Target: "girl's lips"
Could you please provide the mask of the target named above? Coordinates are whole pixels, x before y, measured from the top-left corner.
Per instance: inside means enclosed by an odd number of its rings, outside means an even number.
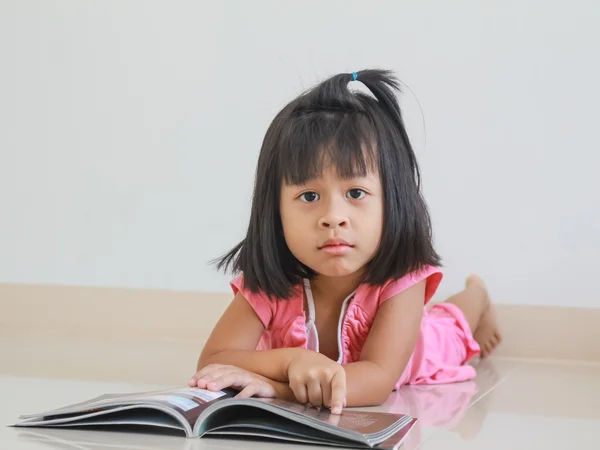
[[[340,245],[351,246],[348,242],[343,239],[339,238],[330,238],[332,239],[328,239],[319,247],[321,248],[329,246],[335,246]]]
[[[329,254],[334,255],[342,255],[347,253],[352,250],[352,246],[351,246],[347,244],[334,244],[332,245],[326,245],[322,247],[321,246],[321,250]]]

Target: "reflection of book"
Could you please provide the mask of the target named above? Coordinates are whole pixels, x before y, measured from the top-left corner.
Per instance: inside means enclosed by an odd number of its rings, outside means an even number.
[[[18,443],[25,448],[64,450],[164,450],[206,450],[207,446],[205,439],[183,439],[166,434],[154,434],[142,435],[122,430],[125,432],[113,432],[109,433],[87,429],[38,429],[28,428],[18,434]],[[235,441],[223,441],[223,445],[214,445],[221,443],[213,440],[209,448],[223,450],[236,450]]]
[[[340,415],[331,415],[327,409],[318,409],[276,399],[234,399],[235,392],[228,390],[213,392],[197,388],[178,388],[169,390],[140,393],[104,395],[84,402],[41,413],[21,416],[22,421],[13,426],[20,427],[51,427],[55,428],[80,427],[90,427],[95,429],[140,426],[154,430],[169,429],[174,432],[184,433],[188,437],[246,437],[272,439],[295,442],[358,448],[394,449],[400,446],[417,420],[407,415],[346,410]]]

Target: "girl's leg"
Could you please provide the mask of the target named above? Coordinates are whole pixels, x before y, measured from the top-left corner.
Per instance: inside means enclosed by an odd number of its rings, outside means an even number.
[[[463,313],[473,333],[474,338],[478,343],[481,348],[481,356],[488,356],[500,342],[502,338],[499,329],[497,325],[493,305],[492,307],[487,289],[482,279],[476,275],[472,275],[467,278],[465,285],[465,289],[461,292],[447,299],[446,302],[452,303],[459,307]]]

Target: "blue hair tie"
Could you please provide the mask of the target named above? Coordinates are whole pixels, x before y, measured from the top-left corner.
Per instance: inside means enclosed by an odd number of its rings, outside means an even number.
[[[358,76],[356,72],[352,72],[353,80],[354,81],[356,81],[358,77]]]

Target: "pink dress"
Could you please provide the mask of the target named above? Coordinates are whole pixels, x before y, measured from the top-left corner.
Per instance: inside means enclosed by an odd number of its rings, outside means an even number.
[[[473,379],[476,374],[475,369],[466,362],[479,353],[480,349],[460,309],[451,303],[437,303],[428,310],[426,306],[436,291],[442,279],[442,273],[438,268],[430,266],[379,287],[361,285],[344,302],[338,325],[338,337],[339,363],[344,364],[358,361],[363,346],[378,309],[388,299],[421,281],[426,279],[426,288],[423,317],[418,341],[411,357],[395,388],[405,384],[435,384],[457,382]],[[305,280],[304,284],[295,288],[293,297],[288,300],[270,300],[266,295],[250,293],[244,286],[242,274],[230,282],[234,295],[240,290],[264,325],[265,329],[256,350],[283,348],[304,348],[318,351],[318,338],[314,320],[314,306],[309,282]],[[304,310],[304,298],[305,294],[308,306],[308,315]]]

